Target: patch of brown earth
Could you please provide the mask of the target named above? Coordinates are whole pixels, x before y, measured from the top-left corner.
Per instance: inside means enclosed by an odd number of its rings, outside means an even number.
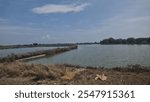
[[[57,84],[58,85],[139,85],[143,84],[146,85],[146,84],[150,85],[150,67],[146,67],[138,65],[131,65],[123,68],[119,67],[109,69],[107,68],[83,68],[79,66],[65,65],[50,65],[32,64],[28,64],[21,62],[15,61],[17,62],[7,63],[0,63],[0,84],[7,85],[17,84],[22,85],[33,85],[44,84],[49,85],[47,84],[53,85]],[[98,78],[97,80],[94,79],[98,76],[96,75],[103,75],[103,73],[106,79],[107,80],[102,80]]]

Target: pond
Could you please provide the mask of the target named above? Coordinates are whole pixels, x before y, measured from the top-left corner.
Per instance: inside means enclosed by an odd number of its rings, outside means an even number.
[[[79,44],[78,49],[69,51],[64,53],[59,54],[54,56],[41,58],[39,59],[34,60],[30,60],[29,63],[33,63],[48,64],[70,64],[84,66],[92,66],[96,67],[100,66],[111,67],[120,66],[124,66],[132,64],[138,64],[148,66],[150,65],[150,45],[80,45]]]

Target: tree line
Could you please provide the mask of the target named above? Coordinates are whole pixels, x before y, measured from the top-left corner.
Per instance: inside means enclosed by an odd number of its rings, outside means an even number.
[[[150,44],[150,37],[146,38],[134,38],[120,39],[115,39],[111,37],[112,38],[105,39],[101,41],[100,40],[100,44]]]

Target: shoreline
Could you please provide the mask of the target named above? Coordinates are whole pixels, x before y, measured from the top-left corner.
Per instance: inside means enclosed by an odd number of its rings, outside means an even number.
[[[131,65],[124,67],[114,67],[109,69],[103,67],[99,68],[91,67],[83,67],[74,65],[60,64],[51,64],[47,65],[37,64],[29,64],[22,62],[16,61],[14,62],[10,62],[0,63],[0,84],[3,85],[44,85],[93,85],[150,85],[150,66],[132,65]],[[105,78],[106,76],[106,80],[98,79],[96,81],[96,77],[99,76],[103,75],[103,73]]]
[[[76,45],[70,45],[72,46],[68,46],[63,48],[58,48],[47,50],[43,50],[39,51],[29,52],[21,54],[15,54],[9,55],[6,57],[0,58],[0,62],[10,62],[19,60],[24,59],[32,59],[40,57],[51,56],[61,53],[76,49],[79,47]]]
[[[45,57],[47,55],[45,54],[40,54],[42,55],[38,55],[29,57],[16,60],[17,61],[23,61],[30,60],[38,58]]]

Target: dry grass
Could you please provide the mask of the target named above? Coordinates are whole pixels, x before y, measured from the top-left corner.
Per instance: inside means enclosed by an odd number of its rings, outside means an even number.
[[[84,71],[86,69],[80,69],[68,70],[71,68],[67,68],[65,69],[69,69],[65,71],[63,76],[61,78],[64,80],[73,80],[76,76],[80,74],[80,72]]]
[[[102,84],[146,84],[150,84],[150,67],[145,67],[138,65],[132,65],[122,68],[118,67],[110,69],[102,68],[94,68],[90,67],[86,68],[83,68],[79,66],[65,65],[47,65],[47,66],[39,64],[28,64],[16,61],[17,62],[7,63],[0,63],[0,84],[27,84],[25,85],[31,84],[29,85],[36,84],[82,84],[95,84],[93,85]],[[106,77],[107,75],[107,80],[103,81],[104,80],[95,80],[95,78],[98,73],[100,75],[105,74]]]

